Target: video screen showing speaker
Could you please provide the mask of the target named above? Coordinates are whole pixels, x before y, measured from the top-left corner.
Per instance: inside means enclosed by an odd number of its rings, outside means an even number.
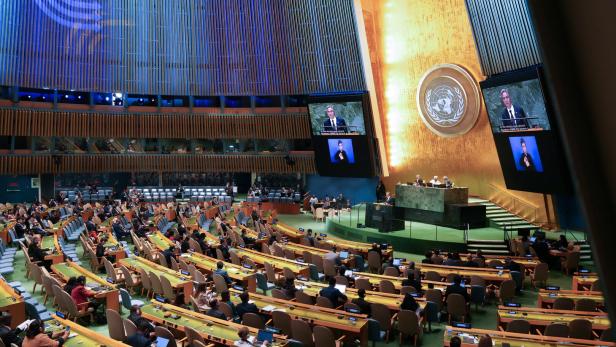
[[[363,106],[361,100],[358,101],[341,101],[321,102],[309,103],[308,105],[311,123],[312,135],[366,135]]]
[[[536,73],[531,72],[519,74],[514,79],[521,79],[520,81],[510,82],[506,80],[491,80],[493,87],[487,87],[482,90],[485,103],[493,133],[529,131],[551,131],[551,126],[546,109],[541,83]]]
[[[517,190],[544,193],[566,193],[571,191],[571,180],[558,134],[554,128],[555,121],[551,115],[550,104],[543,87],[543,79],[540,65],[529,68],[493,76],[480,83],[482,88],[495,143],[507,188]]]
[[[544,171],[535,136],[510,136],[509,140],[515,166],[517,171],[526,172],[536,172],[541,173]]]
[[[373,177],[374,173],[368,142],[366,136],[342,137],[332,137],[318,136],[313,138],[313,144],[315,151],[315,156],[318,172],[324,176],[347,177]]]

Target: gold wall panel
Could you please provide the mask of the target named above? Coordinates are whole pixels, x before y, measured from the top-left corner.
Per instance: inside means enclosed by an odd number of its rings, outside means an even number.
[[[540,222],[546,221],[543,196],[539,194],[503,190],[505,184],[483,101],[479,119],[474,128],[464,135],[452,138],[443,138],[432,133],[422,122],[416,104],[416,93],[421,76],[434,65],[448,63],[462,65],[478,82],[483,79],[464,0],[362,0],[367,35],[382,121],[384,127],[390,176],[383,180],[391,192],[396,182],[412,181],[416,173],[425,177],[448,175],[459,186],[468,186],[471,194],[487,198],[498,199],[502,205],[517,204],[516,212]]]

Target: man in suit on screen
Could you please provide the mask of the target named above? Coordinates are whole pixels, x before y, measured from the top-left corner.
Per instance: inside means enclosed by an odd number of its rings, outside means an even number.
[[[333,106],[329,105],[326,108],[326,114],[328,118],[323,125],[323,132],[328,132],[347,133],[347,126],[344,119],[336,116]]]
[[[342,141],[338,140],[338,149],[334,155],[333,160],[334,163],[347,164],[349,163],[347,152],[344,150],[344,146]]]
[[[519,159],[519,164],[523,169],[525,171],[535,171],[535,166],[533,160],[531,156],[527,151],[526,143],[523,137],[520,140],[520,144],[522,149],[522,153]]]
[[[507,89],[502,89],[500,92],[501,102],[505,108],[501,115],[502,122],[502,126],[507,127],[513,127],[520,128],[524,129],[529,127],[525,112],[521,107],[513,105],[509,93]]]

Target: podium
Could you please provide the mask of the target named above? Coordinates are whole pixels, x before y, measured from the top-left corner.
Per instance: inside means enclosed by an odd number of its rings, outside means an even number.
[[[394,206],[382,203],[366,203],[365,226],[377,229],[381,232],[388,232],[405,229],[404,220],[395,219],[394,214]]]

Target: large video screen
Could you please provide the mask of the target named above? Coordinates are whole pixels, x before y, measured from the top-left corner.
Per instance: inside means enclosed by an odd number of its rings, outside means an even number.
[[[538,78],[529,80],[504,84],[489,88],[483,89],[483,94],[493,133],[506,132],[533,131],[550,131],[551,127],[546,110],[541,84]]]
[[[343,134],[354,135],[366,135],[363,106],[361,101],[347,101],[345,102],[317,102],[308,104],[312,131],[312,135],[339,135]]]
[[[541,173],[544,171],[535,136],[510,136],[509,140],[515,166],[517,171],[526,172],[537,172]]]
[[[347,139],[340,139],[330,138],[328,140],[328,144],[331,163],[334,164],[346,165],[355,163],[355,157],[353,149],[353,140],[349,138]]]
[[[339,137],[332,137],[318,136],[313,138],[313,144],[315,151],[315,156],[318,172],[323,176],[346,177],[373,177],[374,171],[372,161],[372,156],[370,152],[368,140],[366,136]]]

